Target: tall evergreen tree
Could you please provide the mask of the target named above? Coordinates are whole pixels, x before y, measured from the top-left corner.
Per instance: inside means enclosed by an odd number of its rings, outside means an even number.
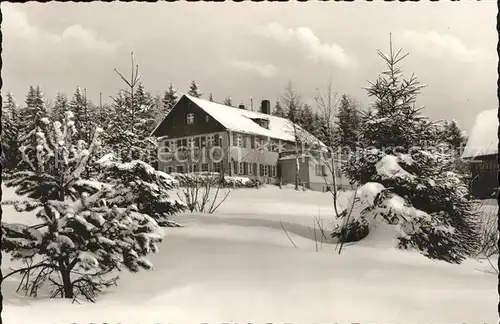
[[[1,162],[4,171],[10,171],[16,168],[20,160],[20,156],[18,146],[18,135],[20,130],[19,117],[19,110],[12,93],[8,92],[6,95],[6,99],[2,106],[1,127],[1,145],[2,151]]]
[[[199,87],[195,80],[193,80],[190,85],[190,88],[188,92],[188,95],[198,98],[199,98],[204,94],[200,92]]]
[[[118,70],[114,69],[120,77],[126,84],[127,88],[120,90],[116,96],[112,97],[113,101],[113,110],[116,116],[121,116],[112,120],[109,126],[113,131],[106,134],[105,138],[106,148],[109,152],[115,153],[122,162],[127,162],[133,160],[139,160],[146,161],[155,166],[157,162],[157,144],[155,139],[150,137],[151,130],[153,123],[154,117],[150,115],[151,95],[146,92],[140,82],[139,66],[135,64],[133,52],[131,56],[133,68],[131,78],[127,79]]]
[[[163,115],[165,115],[169,113],[174,106],[178,100],[179,98],[176,90],[172,84],[170,84],[168,90],[165,91],[163,98]]]
[[[350,179],[362,185],[359,191],[366,204],[361,210],[359,219],[365,226],[371,221],[366,218],[380,217],[391,224],[398,226],[402,233],[399,238],[399,246],[405,248],[414,247],[430,258],[441,259],[450,262],[460,262],[475,251],[478,240],[477,218],[473,210],[473,204],[468,197],[468,189],[459,176],[453,172],[453,164],[448,153],[430,149],[426,146],[435,138],[435,134],[423,132],[431,123],[415,107],[415,103],[422,86],[414,75],[405,79],[399,64],[408,55],[401,55],[401,50],[394,51],[391,42],[389,55],[379,51],[379,55],[387,65],[388,69],[380,75],[378,79],[367,87],[368,94],[375,99],[371,112],[363,117],[363,132],[360,139],[365,150],[354,156],[345,169]],[[440,143],[433,142],[433,147],[439,148]]]
[[[338,140],[338,145],[342,148],[349,149],[351,152],[355,150],[358,143],[361,130],[361,114],[357,105],[351,98],[344,94],[341,99],[338,109],[335,132],[336,137]]]
[[[52,108],[51,115],[53,119],[63,121],[65,112],[69,110],[70,109],[69,105],[69,101],[65,93],[58,93],[56,96],[54,104]]]
[[[30,86],[25,102],[26,106],[19,110],[19,135],[18,139],[19,149],[23,158],[20,165],[21,168],[27,168],[26,161],[35,161],[36,153],[35,137],[33,135],[40,133],[48,114],[43,93],[39,86],[36,87]]]
[[[95,124],[96,120],[95,115],[96,111],[92,105],[89,100],[87,100],[86,90],[81,88],[77,87],[71,101],[69,103],[69,109],[73,112],[75,125],[79,132],[76,136],[79,139],[83,140],[87,143],[89,143],[91,139],[93,133],[96,126]]]

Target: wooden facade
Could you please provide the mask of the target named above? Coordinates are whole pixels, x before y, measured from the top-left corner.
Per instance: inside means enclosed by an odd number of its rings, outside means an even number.
[[[472,195],[480,199],[497,198],[499,184],[498,179],[498,154],[491,154],[493,155],[478,156],[468,161],[471,173],[471,179],[470,190]]]

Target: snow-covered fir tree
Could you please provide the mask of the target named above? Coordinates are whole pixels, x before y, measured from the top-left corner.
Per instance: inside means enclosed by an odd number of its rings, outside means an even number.
[[[64,113],[70,109],[69,105],[69,101],[65,93],[58,93],[56,96],[54,103],[52,108],[51,115],[54,120],[57,120],[62,121],[64,118]]]
[[[335,134],[339,142],[338,144],[343,148],[347,148],[353,151],[355,150],[359,140],[359,135],[361,131],[361,114],[358,107],[353,99],[344,94],[340,101],[336,121]]]
[[[17,194],[27,198],[12,203],[18,212],[35,211],[40,223],[31,226],[20,224],[2,223],[2,249],[14,258],[25,261],[26,266],[16,269],[4,278],[17,273],[23,275],[21,283],[28,294],[36,296],[38,291],[44,284],[53,286],[52,297],[76,298],[81,295],[94,302],[96,294],[104,288],[116,283],[117,277],[110,277],[115,270],[127,269],[133,272],[152,268],[151,262],[146,259],[147,254],[158,250],[158,243],[162,241],[163,231],[152,216],[139,210],[132,200],[139,201],[135,196],[141,192],[134,189],[157,186],[148,168],[133,168],[117,163],[108,166],[107,159],[99,160],[102,174],[110,175],[119,170],[119,174],[109,183],[83,178],[83,171],[92,158],[100,144],[99,136],[103,129],[97,128],[90,145],[76,138],[77,132],[72,113],[68,111],[62,124],[58,121],[51,123],[48,118],[43,118],[43,126],[34,134],[33,149],[37,153],[34,160],[25,160],[30,169],[18,172],[5,185],[14,187]],[[125,191],[132,181],[120,182],[128,173],[130,179],[142,179],[142,183],[131,189],[133,193],[126,195]],[[166,204],[155,196],[147,196],[153,201],[162,202],[163,213],[170,214],[176,211],[175,206]],[[162,175],[163,188],[170,188],[175,181],[167,175]],[[133,173],[141,170],[146,174]],[[160,191],[164,198],[166,192]]]
[[[4,172],[12,170],[16,168],[20,160],[20,156],[18,148],[18,135],[20,130],[19,115],[19,109],[11,92],[7,92],[5,100],[2,106],[1,127],[2,130],[1,135],[1,144],[2,152],[1,161]]]
[[[364,235],[368,234],[370,221],[378,217],[400,228],[399,246],[404,248],[415,247],[428,257],[458,263],[475,251],[478,240],[477,218],[474,212],[473,202],[468,199],[468,189],[459,175],[453,172],[453,157],[445,150],[441,150],[442,143],[433,142],[436,135],[422,130],[432,129],[430,121],[420,114],[420,109],[415,108],[415,103],[422,86],[414,75],[405,79],[399,64],[407,55],[401,55],[401,50],[393,51],[392,41],[389,54],[378,51],[388,68],[380,77],[367,88],[368,94],[375,99],[372,109],[362,120],[364,129],[360,137],[361,145],[365,148],[356,154],[345,168],[347,175],[359,184],[360,199],[364,204],[356,220],[358,225],[350,228]],[[340,233],[345,237],[349,233]]]
[[[128,162],[134,160],[139,160],[146,161],[151,165],[156,166],[157,160],[157,144],[156,139],[151,137],[151,131],[153,127],[156,113],[151,108],[152,99],[150,94],[146,92],[140,82],[139,66],[134,63],[134,58],[132,52],[132,66],[135,66],[130,80],[128,80],[117,70],[115,70],[121,78],[126,84],[127,88],[120,90],[116,96],[112,97],[113,101],[112,109],[115,116],[109,123],[108,128],[114,130],[106,133],[104,137],[105,149],[108,153],[114,153],[121,162]],[[120,119],[115,117],[120,115]]]
[[[39,86],[36,87],[30,86],[25,102],[27,105],[19,110],[19,130],[18,143],[19,147],[25,149],[20,153],[23,154],[33,162],[37,153],[34,149],[35,145],[35,139],[34,135],[38,133],[43,125],[43,121],[48,115],[42,90]],[[23,168],[27,167],[25,158],[20,161],[19,167]]]
[[[232,98],[229,96],[225,98],[223,104],[227,106],[232,107],[233,105]]]
[[[137,160],[126,163],[121,163],[117,161],[113,154],[108,154],[97,162],[101,171],[97,179],[102,181],[106,181],[114,186],[112,191],[106,197],[108,202],[124,208],[131,204],[136,205],[139,212],[150,215],[161,227],[178,226],[169,220],[170,215],[186,210],[186,204],[181,200],[173,198],[168,193],[178,186],[178,182],[162,171],[158,171],[147,163]]]
[[[149,134],[154,128],[156,126],[155,123],[156,118],[159,113],[160,107],[155,105],[155,101],[151,93],[146,91],[143,84],[139,82],[135,95],[134,94],[135,106],[138,107],[134,119],[136,122],[134,126],[134,130],[142,134]]]
[[[165,115],[169,113],[176,103],[178,101],[179,97],[177,93],[177,91],[174,86],[170,83],[168,90],[165,91],[163,98],[163,114]]]
[[[209,100],[210,102],[214,102],[214,99],[212,93],[210,93],[209,96]]]
[[[191,83],[189,88],[188,95],[199,98],[204,94],[200,92],[199,87],[195,80],[194,79]]]
[[[85,141],[90,142],[93,131],[96,126],[94,117],[95,111],[92,105],[87,99],[86,90],[79,87],[77,87],[71,101],[69,103],[69,109],[73,112],[74,116],[75,125],[79,132],[76,136],[77,138]]]

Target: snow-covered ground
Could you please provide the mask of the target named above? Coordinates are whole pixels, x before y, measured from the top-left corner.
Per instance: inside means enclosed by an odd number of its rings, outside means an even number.
[[[156,269],[135,274],[123,273],[117,287],[104,292],[97,303],[72,304],[65,300],[33,299],[15,294],[15,282],[9,281],[3,283],[4,308],[2,315],[4,323],[156,323],[286,323],[342,322],[439,323],[498,323],[496,283],[496,276],[482,272],[489,266],[470,259],[459,266],[430,260],[415,252],[394,250],[394,234],[388,226],[380,226],[363,241],[346,247],[340,255],[335,252],[335,245],[326,243],[316,225],[318,221],[327,229],[332,213],[332,200],[329,194],[309,191],[297,192],[289,188],[264,187],[260,189],[236,189],[215,214],[187,214],[175,216],[175,220],[187,226],[183,228],[169,228],[158,253],[150,257]],[[28,222],[30,219],[4,206],[3,222]],[[12,192],[4,189],[3,200],[12,198]],[[2,268],[5,274],[10,262],[4,258]],[[347,194],[342,194],[341,203],[347,201]]]

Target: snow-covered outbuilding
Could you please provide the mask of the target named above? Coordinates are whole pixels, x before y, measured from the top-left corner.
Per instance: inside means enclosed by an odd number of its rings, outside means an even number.
[[[288,163],[280,164],[280,156],[283,152],[295,150],[296,139],[308,150],[326,150],[326,146],[318,139],[297,125],[293,124],[290,120],[272,115],[269,100],[262,100],[260,107],[255,111],[242,106],[236,108],[184,94],[151,134],[159,139],[159,169],[168,172],[188,173],[202,171],[218,172],[233,176],[238,175],[260,180],[265,183],[278,183],[281,179],[294,179],[295,166]],[[307,187],[312,187],[308,177],[299,180]],[[308,169],[316,170],[314,165],[308,165]],[[282,173],[289,176],[281,177]]]
[[[478,114],[464,150],[461,157],[469,162],[472,177],[471,190],[472,194],[479,198],[490,198],[498,192],[498,146],[499,142],[498,138],[499,122],[498,116],[499,110],[494,109],[482,111]]]

